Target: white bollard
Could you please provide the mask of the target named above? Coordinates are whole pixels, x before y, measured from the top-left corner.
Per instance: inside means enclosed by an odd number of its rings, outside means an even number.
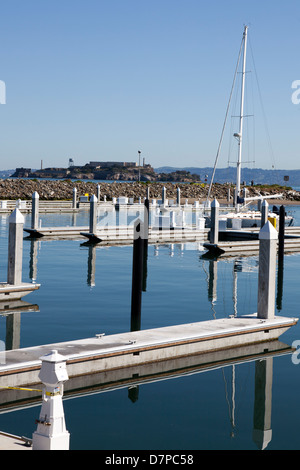
[[[272,319],[275,315],[275,295],[276,273],[276,258],[278,235],[277,231],[268,220],[259,233],[259,263],[258,286],[258,307],[257,314],[258,318],[267,319]]]
[[[7,283],[13,285],[20,285],[22,281],[22,268],[23,246],[23,230],[24,218],[19,209],[15,209],[12,213],[9,218],[9,229],[8,252]]]
[[[70,435],[65,426],[65,419],[62,400],[63,394],[63,383],[68,380],[65,358],[59,354],[55,349],[50,354],[46,355],[41,358],[42,362],[39,378],[46,388],[43,391],[43,401],[39,417],[37,421],[37,430],[33,433],[32,446],[32,450],[69,450]]]

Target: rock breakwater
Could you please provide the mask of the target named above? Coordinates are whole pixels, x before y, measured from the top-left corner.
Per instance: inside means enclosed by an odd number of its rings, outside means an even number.
[[[172,183],[150,182],[145,183],[133,182],[104,182],[98,183],[87,181],[57,180],[15,179],[4,179],[0,181],[0,200],[31,200],[33,192],[37,191],[41,200],[71,200],[73,196],[73,188],[77,187],[77,196],[97,194],[97,185],[100,184],[101,197],[101,201],[105,195],[108,201],[115,197],[123,196],[136,199],[146,197],[148,187],[150,190],[150,199],[161,199],[162,192],[162,188],[166,187],[167,198],[176,200],[177,192],[177,188],[180,188],[181,199],[198,200],[202,201],[206,199],[208,192],[208,185],[197,183]],[[300,192],[287,188],[275,186],[251,186],[247,188],[249,196],[267,196],[281,193],[283,196],[282,200],[287,202],[300,201]],[[211,199],[227,200],[228,190],[228,184],[219,184],[217,183],[212,186]],[[230,189],[231,198],[233,194],[233,185]]]

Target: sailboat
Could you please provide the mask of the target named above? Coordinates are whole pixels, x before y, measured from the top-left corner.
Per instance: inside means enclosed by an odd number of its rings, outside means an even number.
[[[234,223],[237,227],[239,225],[232,221],[239,220],[241,228],[248,227],[260,227],[261,223],[261,214],[260,210],[249,210],[247,206],[257,200],[260,206],[263,200],[274,198],[279,199],[283,194],[278,194],[270,196],[241,197],[241,176],[242,154],[243,132],[243,125],[245,116],[244,111],[245,78],[246,74],[246,64],[247,42],[248,26],[244,26],[243,36],[240,51],[230,98],[227,109],[216,159],[214,169],[212,175],[207,198],[207,202],[208,202],[210,195],[216,167],[225,128],[226,121],[228,114],[231,98],[241,54],[243,52],[241,91],[239,125],[239,131],[233,134],[238,143],[238,153],[236,177],[236,187],[234,197],[234,207],[232,211],[223,213],[221,218],[225,218],[227,222],[227,226],[231,228]],[[279,218],[279,211],[268,211],[268,217],[275,220]],[[294,220],[292,216],[285,214],[285,225],[291,226]]]

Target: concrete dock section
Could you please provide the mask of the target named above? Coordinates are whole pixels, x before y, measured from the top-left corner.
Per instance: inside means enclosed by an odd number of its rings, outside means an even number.
[[[255,314],[247,316],[220,319],[153,329],[122,333],[108,336],[101,333],[93,338],[90,338],[67,342],[44,345],[34,347],[1,352],[0,371],[0,381],[1,387],[19,386],[39,383],[38,376],[41,364],[40,357],[55,349],[66,360],[69,377],[73,377],[96,372],[131,367],[135,365],[150,363],[218,350],[225,350],[243,345],[261,343],[275,340],[288,329],[297,323],[297,318],[277,317],[270,320],[259,319]]]
[[[259,250],[259,240],[233,240],[229,241],[220,241],[216,244],[204,242],[203,246],[210,254],[218,256],[244,256],[258,254]],[[300,251],[300,238],[287,238],[284,242],[284,253],[295,253]]]

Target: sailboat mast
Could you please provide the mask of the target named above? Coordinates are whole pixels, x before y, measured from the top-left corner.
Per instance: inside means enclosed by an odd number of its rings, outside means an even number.
[[[242,146],[242,135],[243,129],[244,107],[244,98],[245,84],[246,62],[247,36],[247,31],[249,27],[245,26],[243,36],[244,45],[243,56],[242,80],[241,91],[240,115],[240,122],[239,131],[238,135],[235,134],[236,137],[238,137],[238,157],[237,166],[236,189],[236,203],[237,211],[239,211],[239,206],[238,199],[240,195],[241,187],[241,168]]]

